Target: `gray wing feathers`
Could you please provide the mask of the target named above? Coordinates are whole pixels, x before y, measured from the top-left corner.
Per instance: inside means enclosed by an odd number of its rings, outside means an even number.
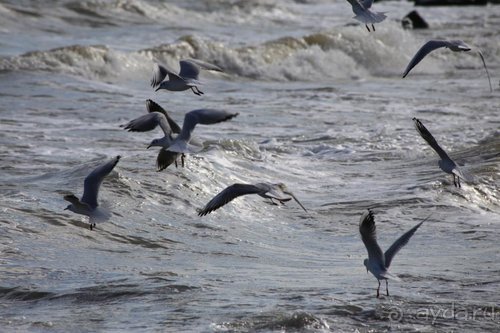
[[[390,248],[386,251],[384,255],[385,257],[385,267],[388,269],[394,257],[399,251],[401,248],[405,246],[416,231],[422,224],[425,220],[424,220],[415,226],[404,234],[393,243]]]
[[[160,85],[162,81],[166,78],[166,76],[173,73],[165,67],[156,63],[153,70],[153,76],[151,80],[151,87],[155,88],[156,87]]]
[[[166,118],[170,127],[172,132],[175,133],[180,133],[181,129],[179,125],[170,117],[169,113],[158,104],[150,99],[149,98],[146,102],[146,106],[147,110],[149,113],[156,112],[162,113]]]
[[[377,261],[385,268],[384,257],[383,253],[377,242],[376,237],[376,229],[375,225],[373,211],[369,210],[363,214],[361,218],[360,223],[359,229],[363,243],[364,243],[368,253],[369,260],[376,262]]]
[[[223,110],[215,109],[199,109],[188,112],[185,116],[182,129],[180,134],[178,138],[189,142],[192,132],[197,124],[202,124],[207,125],[214,124],[225,121],[229,120],[234,117],[238,115],[238,113],[231,113],[227,111]]]
[[[228,203],[234,199],[240,196],[248,194],[257,194],[263,191],[261,188],[257,186],[249,184],[238,184],[238,183],[230,186],[223,190],[207,203],[205,207],[198,213],[199,216],[203,216],[219,208]]]
[[[141,132],[150,131],[154,129],[158,126],[160,126],[166,136],[170,136],[172,132],[169,123],[166,118],[162,113],[157,112],[153,112],[144,115],[132,120],[124,125],[124,129],[134,132]]]
[[[184,79],[189,79],[198,80],[198,78],[200,70],[199,66],[193,62],[188,60],[184,60],[180,61],[180,69],[179,76]]]
[[[413,118],[414,123],[417,130],[421,136],[436,152],[440,157],[441,159],[446,160],[450,160],[451,162],[451,159],[448,155],[439,145],[435,139],[432,135],[421,122],[418,118]]]
[[[175,162],[179,154],[176,152],[168,151],[162,148],[159,152],[157,158],[157,171],[161,171],[165,169],[170,165]]]
[[[431,40],[427,42],[417,51],[417,52],[411,60],[404,72],[403,77],[404,78],[406,77],[413,67],[414,67],[428,54],[434,50],[443,47],[447,47],[449,44],[449,42],[440,40]]]
[[[100,166],[95,169],[85,178],[84,185],[84,192],[82,197],[81,202],[88,204],[92,209],[96,208],[98,206],[97,199],[100,186],[104,178],[111,172],[121,158],[119,155],[110,161]]]

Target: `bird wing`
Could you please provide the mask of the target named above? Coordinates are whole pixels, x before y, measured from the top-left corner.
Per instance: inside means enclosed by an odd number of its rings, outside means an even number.
[[[240,196],[250,194],[257,194],[263,191],[261,188],[255,185],[249,184],[240,184],[236,183],[226,188],[209,201],[205,206],[198,214],[200,216],[204,216],[228,203],[234,199]]]
[[[436,152],[440,157],[443,160],[452,161],[451,159],[445,151],[440,147],[435,139],[432,135],[421,122],[418,118],[413,118],[414,123],[417,130],[421,136]]]
[[[170,127],[172,132],[175,133],[180,133],[181,129],[179,125],[170,117],[169,113],[158,104],[150,99],[149,99],[147,100],[146,101],[146,107],[148,112],[150,113],[155,112],[159,112],[163,114],[166,118]]]
[[[410,62],[407,66],[403,75],[403,78],[405,78],[411,70],[414,67],[428,54],[434,50],[442,47],[446,47],[450,45],[448,41],[440,40],[431,40],[427,42],[419,49]]]
[[[493,92],[491,81],[490,75],[486,65],[484,57],[481,51],[479,50],[477,50],[478,53],[482,61],[484,68],[486,72],[487,76],[489,82],[490,92]]]
[[[223,69],[216,65],[206,62],[196,59],[189,59],[187,60],[183,60],[185,61],[193,63],[199,67],[200,68],[204,70],[220,72],[223,72]]]
[[[166,136],[170,136],[172,132],[171,128],[167,119],[162,113],[158,112],[151,112],[130,121],[127,124],[123,125],[124,129],[134,132],[141,132],[150,131],[154,129],[159,125],[163,131]]]
[[[156,86],[157,88],[166,77],[168,75],[170,80],[176,80],[174,79],[183,80],[177,74],[170,69],[162,65],[155,63],[155,65],[153,71],[153,76],[151,80],[151,87],[155,88]]]
[[[346,0],[351,4],[353,12],[357,15],[358,15],[362,14],[365,10],[365,8],[363,4],[360,1],[356,0]]]
[[[173,152],[162,148],[159,152],[157,158],[157,164],[156,162],[157,167],[157,171],[161,171],[165,169],[170,165],[175,162],[179,154],[180,153]]]
[[[399,251],[402,248],[408,243],[410,239],[416,231],[422,224],[426,219],[422,221],[405,233],[395,241],[385,253],[384,255],[385,259],[385,267],[388,269],[394,257]]]
[[[78,207],[85,206],[81,208],[83,209],[81,210],[86,210],[90,211],[91,210],[90,206],[86,203],[85,202],[81,202],[74,194],[64,195],[64,200],[69,201],[73,206]]]
[[[167,150],[182,153],[196,152],[201,150],[201,148],[193,145],[189,145],[192,133],[197,124],[201,124],[208,125],[226,121],[238,115],[238,113],[231,113],[227,111],[218,109],[196,109],[185,114],[182,130],[171,146],[169,146]]]
[[[184,80],[193,81],[191,80],[197,81],[199,76],[200,68],[197,64],[192,61],[188,60],[181,60],[180,63],[180,69],[179,76]]]
[[[373,4],[373,0],[359,0],[359,1],[364,8],[367,9],[371,8],[372,4]]]
[[[382,251],[376,240],[376,228],[374,220],[374,215],[371,210],[367,210],[361,217],[360,222],[359,229],[361,236],[363,242],[367,250],[368,254],[369,260],[379,264],[381,267],[385,267],[385,259]]]
[[[85,178],[84,185],[84,192],[82,197],[81,202],[88,204],[92,209],[96,208],[98,206],[97,199],[100,186],[104,178],[111,172],[121,158],[122,157],[118,155],[110,161],[100,166],[95,169]]]

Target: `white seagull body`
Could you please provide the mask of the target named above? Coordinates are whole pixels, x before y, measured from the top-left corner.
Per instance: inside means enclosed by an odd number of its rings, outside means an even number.
[[[274,204],[274,200],[283,203],[292,199],[293,198],[300,206],[303,210],[307,212],[305,208],[292,193],[288,189],[285,184],[281,183],[274,184],[268,183],[246,184],[242,184],[236,183],[226,188],[209,201],[206,205],[198,214],[200,216],[204,216],[228,203],[239,196],[250,194],[257,194],[262,197],[270,199]]]
[[[394,257],[399,251],[403,247],[405,246],[416,231],[422,224],[425,220],[419,223],[396,240],[384,254],[376,241],[376,229],[373,212],[368,210],[361,215],[359,230],[363,242],[368,252],[368,259],[364,259],[364,264],[368,271],[372,273],[378,280],[377,297],[380,295],[380,280],[386,280],[386,295],[389,296],[388,287],[388,279],[401,280],[396,276],[388,272],[388,270]]]
[[[436,140],[419,119],[413,118],[414,123],[416,129],[422,137],[440,157],[438,164],[441,170],[449,174],[453,174],[453,182],[456,187],[461,187],[460,180],[461,178],[468,182],[473,182],[473,177],[459,168],[458,166],[438,144]]]
[[[223,72],[221,68],[215,65],[198,60],[191,59],[189,60],[180,60],[180,72],[177,74],[172,70],[163,65],[155,64],[151,81],[151,86],[157,90],[163,89],[171,91],[182,91],[190,89],[197,95],[202,95],[203,93],[198,89],[198,85],[202,84],[199,80],[199,75],[200,69]],[[167,76],[168,76],[168,80],[164,81]]]
[[[384,12],[374,12],[370,10],[374,0],[347,0],[351,5],[353,11],[355,15],[353,18],[365,24],[366,28],[370,32],[369,26],[367,25],[371,24],[373,31],[375,31],[374,23],[379,23],[385,20],[386,16]]]
[[[437,49],[442,48],[447,48],[454,52],[467,52],[473,49],[461,40],[430,40],[423,45],[417,52],[411,60],[407,66],[403,74],[404,79],[414,67],[427,55],[431,52]],[[481,52],[477,50],[478,54],[479,54],[486,72],[489,81],[490,91],[492,91],[491,81],[489,73],[483,56]]]
[[[109,219],[111,215],[109,212],[99,208],[97,200],[100,186],[103,180],[114,168],[120,159],[120,156],[116,156],[115,158],[93,170],[84,180],[84,192],[82,198],[78,199],[75,195],[72,194],[64,196],[64,199],[72,203],[66,207],[65,210],[69,210],[78,214],[89,216],[90,230],[92,230],[96,223]]]

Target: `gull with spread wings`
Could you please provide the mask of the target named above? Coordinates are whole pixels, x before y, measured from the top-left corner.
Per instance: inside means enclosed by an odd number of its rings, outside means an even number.
[[[203,209],[199,211],[198,215],[203,216],[208,214],[213,211],[214,211],[228,203],[237,197],[249,194],[256,194],[264,198],[270,199],[272,203],[276,203],[273,201],[275,200],[282,204],[287,201],[289,201],[293,198],[303,210],[307,212],[306,208],[302,205],[292,192],[290,192],[284,183],[280,183],[274,184],[270,183],[242,184],[236,183],[226,188],[207,203]]]
[[[374,23],[379,23],[385,20],[386,16],[384,12],[374,12],[370,10],[374,0],[346,0],[351,4],[352,8],[354,14],[357,14],[353,18],[365,24],[366,28],[370,32],[369,24],[371,24],[373,32],[375,30]]]
[[[65,195],[64,199],[72,203],[66,207],[65,210],[69,210],[78,214],[89,216],[90,230],[92,230],[96,223],[109,219],[111,215],[107,210],[100,209],[97,201],[99,189],[103,180],[114,168],[120,159],[121,157],[118,155],[110,161],[101,165],[92,171],[84,180],[84,192],[82,198],[78,199],[74,194]]]
[[[438,161],[438,165],[442,171],[453,175],[453,180],[455,187],[461,187],[460,179],[463,179],[467,182],[473,182],[474,180],[472,176],[460,168],[448,155],[438,144],[436,140],[419,119],[413,117],[414,124],[416,129],[422,137],[440,157],[440,160]]]
[[[376,239],[376,229],[373,211],[368,210],[361,215],[359,230],[363,242],[368,252],[368,259],[365,259],[363,263],[367,270],[367,272],[371,272],[378,280],[377,299],[380,295],[380,280],[386,280],[386,295],[389,296],[388,285],[388,280],[391,279],[398,281],[399,278],[388,271],[394,257],[409,241],[413,235],[426,219],[422,221],[405,233],[395,241],[385,253],[383,253]]]
[[[184,91],[190,89],[194,92],[193,93],[200,96],[200,95],[205,94],[197,87],[203,83],[199,79],[200,69],[220,72],[224,71],[220,67],[200,60],[191,59],[187,60],[182,60],[179,62],[180,66],[180,72],[177,74],[172,70],[165,66],[156,63],[153,72],[153,76],[151,80],[151,87],[156,88],[155,92],[161,89],[172,91]],[[168,80],[164,79],[168,76]]]

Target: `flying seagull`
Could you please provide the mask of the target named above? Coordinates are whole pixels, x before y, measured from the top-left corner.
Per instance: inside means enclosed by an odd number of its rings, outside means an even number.
[[[283,204],[284,202],[289,201],[293,198],[300,206],[303,210],[307,212],[305,208],[294,195],[293,193],[289,191],[285,184],[281,183],[274,184],[268,183],[246,184],[241,184],[237,183],[228,187],[218,194],[206,204],[206,206],[197,214],[200,216],[204,216],[228,203],[239,196],[250,194],[257,194],[264,198],[269,198],[273,204],[275,200]]]
[[[436,140],[419,119],[413,118],[414,123],[416,129],[422,137],[440,157],[440,159],[438,162],[440,169],[449,174],[453,174],[453,180],[455,187],[461,187],[460,180],[461,178],[468,182],[473,182],[473,177],[459,168],[458,166],[438,144]]]
[[[469,52],[472,48],[460,40],[430,40],[423,45],[417,52],[407,66],[403,75],[404,79],[409,73],[426,55],[435,50],[444,47],[449,49],[455,52]],[[490,77],[484,58],[484,57],[480,50],[477,51],[481,59],[487,75],[489,83],[490,91],[493,91]]]
[[[84,180],[84,192],[82,198],[78,199],[74,194],[64,195],[64,199],[72,203],[66,207],[65,210],[69,210],[78,214],[89,216],[90,230],[92,230],[96,223],[110,218],[111,214],[108,212],[99,208],[97,200],[100,186],[103,180],[113,169],[121,158],[119,155],[110,161],[101,165],[92,171]]]
[[[172,119],[167,111],[163,109],[160,105],[149,99],[146,102],[146,108],[149,113],[130,121],[126,124],[120,126],[129,131],[140,132],[151,131],[159,125],[165,135],[158,139],[154,139],[147,148],[154,146],[159,146],[163,148],[158,152],[157,162],[157,171],[161,171],[163,170],[173,163],[178,166],[177,160],[179,155],[178,153],[167,151],[166,149],[173,141],[173,134],[177,134],[181,132],[180,126]],[[181,153],[181,164],[184,168],[185,155]]]
[[[204,93],[197,88],[203,83],[198,80],[200,69],[222,72],[223,70],[218,66],[198,60],[191,59],[189,60],[180,60],[180,72],[177,74],[173,71],[165,66],[156,63],[153,72],[153,77],[151,80],[151,86],[156,89],[155,91],[162,89],[173,91],[182,91],[190,89],[197,95],[201,95]],[[168,76],[168,80],[164,81],[167,76]]]
[[[357,14],[353,18],[365,24],[366,28],[370,33],[370,29],[368,24],[371,24],[373,32],[375,30],[374,23],[379,23],[385,20],[386,16],[384,12],[374,12],[370,10],[374,0],[346,0],[351,4],[354,14]]]
[[[368,252],[368,259],[364,259],[364,264],[367,270],[373,274],[378,279],[377,298],[380,296],[380,280],[386,280],[386,295],[389,296],[388,285],[388,279],[400,280],[398,277],[388,272],[388,270],[395,255],[405,246],[416,231],[426,219],[419,223],[396,240],[384,254],[376,241],[376,228],[374,220],[374,213],[370,210],[368,210],[361,216],[359,228],[362,240]]]

